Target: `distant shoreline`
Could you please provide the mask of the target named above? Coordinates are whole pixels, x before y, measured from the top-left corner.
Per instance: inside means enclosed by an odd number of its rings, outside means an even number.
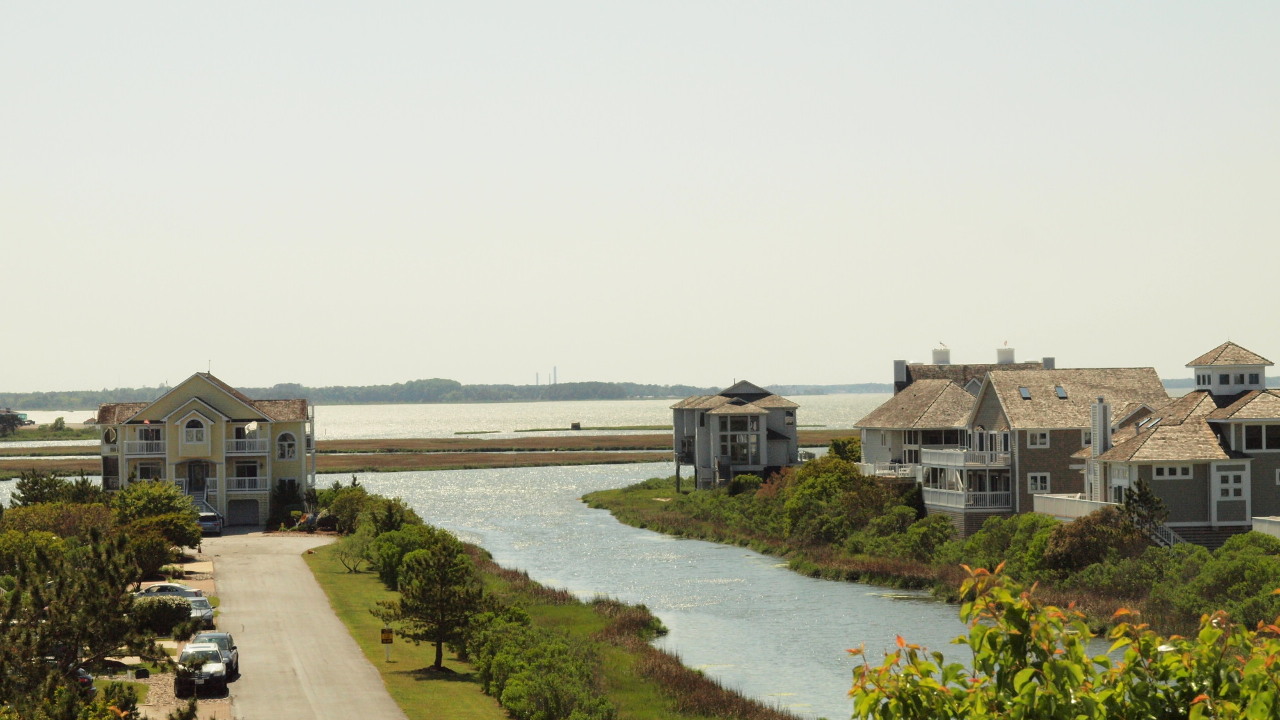
[[[321,440],[316,442],[318,474],[361,472],[391,472],[659,462],[672,462],[672,435],[666,434],[584,435],[524,437],[506,439],[474,437],[346,440]],[[96,443],[36,448],[5,447],[0,442],[0,478],[13,477],[27,471],[96,475],[100,473],[100,445]],[[801,447],[825,447],[833,439],[855,436],[858,431],[850,429],[801,429],[798,433]]]

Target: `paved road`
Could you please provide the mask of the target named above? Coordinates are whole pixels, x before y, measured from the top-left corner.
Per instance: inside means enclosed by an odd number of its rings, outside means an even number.
[[[380,677],[332,611],[327,599],[300,556],[307,549],[324,543],[327,538],[311,536],[283,537],[257,533],[233,534],[231,528],[226,536],[204,539],[204,552],[212,556],[221,611],[217,629],[233,632],[241,652],[241,677],[231,684],[233,717],[244,720],[306,720],[319,719],[404,720],[405,716],[387,693]]]

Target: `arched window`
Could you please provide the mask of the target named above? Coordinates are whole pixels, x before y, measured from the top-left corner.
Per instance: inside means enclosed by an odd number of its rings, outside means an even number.
[[[185,425],[185,430],[184,441],[188,443],[201,443],[205,442],[204,426],[202,422],[196,419],[191,419]]]
[[[278,437],[277,444],[277,459],[284,460],[290,460],[296,458],[296,439],[294,435],[290,433],[283,433]]]

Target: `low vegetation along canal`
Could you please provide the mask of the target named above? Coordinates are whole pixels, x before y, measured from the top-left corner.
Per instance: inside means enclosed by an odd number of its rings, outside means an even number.
[[[589,509],[577,498],[591,491],[625,486],[649,477],[670,475],[671,465],[661,464],[362,474],[359,481],[372,492],[404,498],[427,522],[447,528],[490,551],[501,565],[524,570],[543,584],[565,588],[586,599],[600,594],[647,605],[672,631],[659,644],[732,688],[805,717],[848,718],[852,711],[847,695],[855,662],[845,650],[865,644],[869,656],[877,662],[898,636],[966,661],[965,649],[948,643],[964,632],[955,607],[933,601],[924,595],[865,585],[814,580],[788,571],[779,560],[741,548],[673,538],[619,524],[606,511]],[[349,477],[332,475],[317,479],[321,487]]]

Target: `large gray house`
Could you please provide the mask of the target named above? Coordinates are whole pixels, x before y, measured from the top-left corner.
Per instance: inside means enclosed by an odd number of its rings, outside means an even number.
[[[799,464],[799,455],[796,418],[797,404],[746,381],[740,381],[716,395],[688,397],[673,406],[673,444],[677,477],[683,465],[693,466],[697,489],[708,489],[729,481],[736,475],[750,473],[764,477],[784,467]]]

